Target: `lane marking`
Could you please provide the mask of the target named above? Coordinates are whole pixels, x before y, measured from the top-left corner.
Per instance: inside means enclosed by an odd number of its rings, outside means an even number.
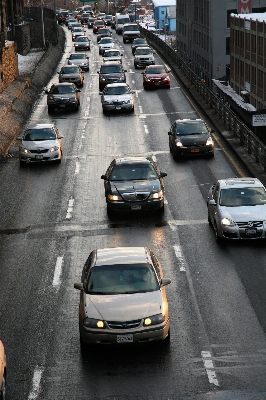
[[[76,166],[74,174],[76,175],[79,174],[80,170],[80,162],[76,162]]]
[[[59,256],[61,257],[57,257],[57,259],[55,267],[53,280],[52,285],[54,287],[59,286],[61,283],[61,279],[60,279],[62,271],[63,260],[63,256]]]
[[[66,217],[66,219],[70,219],[72,217],[72,213],[74,204],[74,200],[72,197],[69,201],[68,206]]]
[[[208,378],[209,382],[217,386],[219,386],[218,379],[217,379],[213,363],[211,353],[208,351],[201,351],[201,355],[203,360],[203,362]]]
[[[180,266],[179,268],[181,272],[186,272],[186,268],[185,266],[186,264],[181,247],[180,245],[175,245],[173,246],[175,253],[176,257],[178,260],[180,264]]]
[[[32,388],[30,393],[28,397],[28,400],[33,400],[37,398],[40,391],[40,384],[44,368],[36,366],[34,372],[32,382]]]

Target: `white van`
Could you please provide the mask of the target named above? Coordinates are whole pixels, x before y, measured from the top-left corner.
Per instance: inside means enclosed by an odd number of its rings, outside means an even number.
[[[130,19],[129,14],[116,13],[115,18],[115,25],[116,33],[118,34],[122,34],[123,25],[130,22]]]

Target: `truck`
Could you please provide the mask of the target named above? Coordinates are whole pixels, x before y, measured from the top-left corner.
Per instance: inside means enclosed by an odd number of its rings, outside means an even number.
[[[123,41],[123,43],[126,43],[127,41],[131,42],[136,38],[140,37],[140,32],[139,27],[137,23],[125,23],[122,29]]]
[[[122,29],[124,24],[130,22],[129,14],[117,13],[116,12],[115,19],[115,29],[117,34],[122,34]]]

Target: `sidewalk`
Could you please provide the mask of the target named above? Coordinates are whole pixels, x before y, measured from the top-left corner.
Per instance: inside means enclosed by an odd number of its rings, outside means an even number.
[[[54,71],[61,59],[65,45],[65,35],[64,31],[60,25],[58,25],[58,44],[55,46],[50,45],[46,51],[33,49],[25,58],[19,55],[19,69],[20,73],[19,77],[10,84],[0,95],[0,160],[7,157],[9,148],[15,139],[20,133],[31,111],[33,105],[44,86],[46,86],[54,72]]]

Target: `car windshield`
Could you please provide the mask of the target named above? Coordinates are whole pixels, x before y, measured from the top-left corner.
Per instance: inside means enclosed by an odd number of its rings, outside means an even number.
[[[222,189],[220,193],[219,203],[221,206],[232,207],[246,206],[265,205],[266,203],[266,193],[264,187],[259,187],[251,188],[238,188]]]
[[[76,43],[81,42],[89,42],[89,39],[86,37],[80,37],[76,39]]]
[[[69,60],[73,60],[86,59],[86,55],[84,54],[72,54],[71,56],[70,54]]]
[[[130,92],[129,88],[125,86],[122,86],[118,87],[106,87],[104,90],[104,94],[107,95],[120,95],[129,94]]]
[[[119,57],[120,55],[119,51],[109,51],[105,53],[105,57],[111,57],[115,56]]]
[[[122,264],[98,266],[91,269],[88,279],[87,290],[89,294],[106,294],[111,295],[153,291],[159,290],[159,284],[154,271],[151,265],[142,263],[144,264]]]
[[[116,165],[113,170],[110,176],[110,180],[113,181],[119,181],[138,180],[153,180],[157,178],[157,175],[152,165],[150,164],[140,164],[134,165],[130,164],[132,165]]]
[[[163,74],[167,71],[165,71],[164,67],[152,67],[154,68],[149,68],[146,70],[146,74]]]
[[[79,72],[79,68],[76,66],[71,67],[73,66],[69,67],[64,67],[61,69],[61,73],[64,74],[80,73]]]
[[[178,122],[176,125],[176,135],[181,135],[208,134],[208,130],[204,122],[186,123]]]
[[[50,140],[55,140],[56,138],[56,136],[54,130],[51,128],[36,129],[32,128],[34,129],[28,129],[25,133],[23,139],[23,140],[27,141],[31,141]]]
[[[105,74],[114,73],[121,73],[123,72],[121,67],[119,65],[105,66],[103,65],[101,68],[101,73]]]
[[[75,92],[75,88],[71,85],[72,86],[56,86],[51,88],[50,93],[53,94],[62,94],[73,93]]]
[[[141,48],[137,48],[135,54],[136,55],[147,55],[152,53],[153,52],[149,49]]]

